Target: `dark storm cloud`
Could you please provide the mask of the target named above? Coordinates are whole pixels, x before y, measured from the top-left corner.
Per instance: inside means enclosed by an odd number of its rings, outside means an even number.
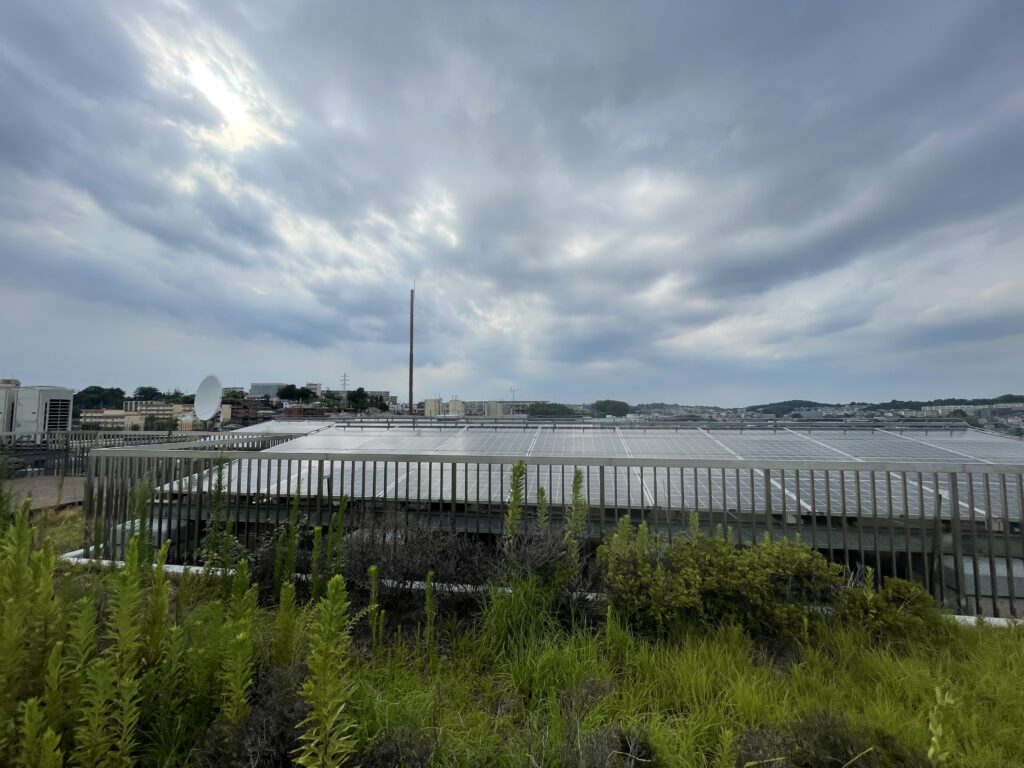
[[[901,335],[908,345],[931,347],[946,347],[952,344],[962,343],[998,341],[1004,339],[1024,336],[1024,307],[1012,310],[995,312],[981,316],[969,316],[924,323],[902,330]],[[978,307],[967,307],[970,312]]]
[[[844,399],[864,360],[886,361],[885,385],[933,386],[898,356],[907,349],[977,340],[1003,358],[1020,326],[1015,286],[1023,279],[1024,100],[1018,79],[1024,65],[1024,7],[1012,2],[807,4],[564,3],[554,4],[118,3],[7,3],[0,12],[0,259],[6,287],[26,295],[67,296],[197,334],[224,340],[225,355],[215,366],[244,381],[250,360],[231,357],[234,340],[255,338],[322,351],[327,360],[358,344],[367,368],[401,364],[408,284],[418,280],[420,352],[437,385],[481,397],[516,382],[540,396],[579,400],[602,395],[601,386],[634,387],[618,396],[695,402],[754,390],[806,380],[826,399]],[[598,366],[603,376],[574,379],[566,368]],[[978,276],[1001,275],[995,290]],[[723,377],[749,383],[717,387]]]

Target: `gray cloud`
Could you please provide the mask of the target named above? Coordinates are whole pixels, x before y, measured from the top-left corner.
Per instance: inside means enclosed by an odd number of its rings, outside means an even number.
[[[739,402],[805,396],[827,400],[991,393],[1014,388],[1024,370],[1019,358],[1024,192],[1023,7],[1011,2],[764,6],[655,3],[492,4],[172,3],[141,6],[111,0],[85,8],[72,2],[6,4],[0,14],[0,260],[9,310],[0,304],[0,327],[15,327],[36,299],[85,330],[95,325],[95,350],[131,387],[166,369],[161,349],[138,353],[130,334],[172,329],[202,351],[204,367],[241,382],[259,375],[306,381],[355,372],[374,386],[402,387],[408,285],[418,281],[420,379],[427,390],[489,398],[521,385],[530,397]],[[22,347],[4,366],[23,379],[52,374],[57,341]],[[942,346],[973,344],[971,370],[936,381]],[[134,351],[130,364],[104,338],[123,321],[117,344]],[[70,363],[66,383],[92,383]]]

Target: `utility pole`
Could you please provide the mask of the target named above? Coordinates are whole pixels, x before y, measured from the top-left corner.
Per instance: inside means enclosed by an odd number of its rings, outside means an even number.
[[[409,412],[412,419],[413,426],[415,426],[415,406],[413,396],[414,347],[414,305],[415,287],[410,290],[409,331],[409,385],[408,390],[409,406]]]
[[[516,392],[521,391],[521,388],[510,387],[511,395],[512,395],[511,404],[510,416],[515,416],[515,398]]]

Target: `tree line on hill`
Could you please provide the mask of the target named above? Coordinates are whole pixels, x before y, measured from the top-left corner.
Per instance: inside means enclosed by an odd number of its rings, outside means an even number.
[[[602,418],[608,416],[623,417],[637,409],[623,401],[606,399],[596,401],[592,404],[589,414],[580,412],[568,405],[552,402],[533,402],[528,409],[528,416],[539,418],[581,418],[586,415]]]
[[[191,404],[194,400],[194,395],[186,394],[176,389],[170,392],[163,392],[156,387],[142,386],[135,389],[133,394],[129,396],[122,388],[92,385],[76,392],[74,396],[73,413],[75,417],[80,416],[82,410],[103,409],[122,409],[125,400],[130,399],[149,401],[161,401],[173,403],[184,403]]]
[[[886,403],[872,404],[867,405],[864,409],[873,411],[882,410],[919,410],[925,406],[967,406],[992,405],[1006,403],[1024,402],[1024,395],[1007,394],[992,398],[975,398],[971,399],[961,398],[945,398],[926,401],[912,401],[892,400]]]
[[[918,411],[927,406],[965,406],[988,405],[1016,402],[1024,402],[1024,395],[1007,394],[992,398],[942,398],[925,401],[915,400],[892,400],[881,403],[866,403],[850,402],[850,406],[860,406],[863,411],[871,412],[898,410],[913,410]],[[814,408],[843,407],[843,404],[835,404],[804,400],[788,400],[765,404],[748,406],[747,410],[773,415],[781,417],[800,410]]]
[[[383,411],[389,410],[389,404],[382,398],[378,396],[373,397],[362,387],[347,392],[347,398],[337,398],[324,393],[318,396],[314,391],[306,387],[300,387],[291,384],[278,388],[277,394],[278,398],[302,404],[314,402],[318,400],[338,409],[347,408],[360,412],[373,408]]]

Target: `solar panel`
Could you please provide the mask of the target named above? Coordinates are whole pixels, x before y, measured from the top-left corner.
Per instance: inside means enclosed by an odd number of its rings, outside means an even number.
[[[261,424],[239,431],[275,433],[303,432],[307,434],[271,449],[275,451],[300,452],[426,454],[505,456],[514,459],[541,456],[576,458],[633,458],[638,459],[862,461],[1010,463],[1024,463],[1024,442],[974,430],[946,431],[838,430],[747,429],[742,431],[689,428],[670,429],[557,427],[532,425],[495,428],[478,428],[454,425],[421,427],[372,425],[363,427],[357,422],[282,422]]]
[[[481,428],[447,425],[424,428],[308,422],[274,422],[277,434],[307,428],[309,433],[268,450],[278,453],[317,453],[333,457],[321,462],[249,459],[229,464],[233,487],[272,496],[315,493],[318,486],[358,497],[396,498],[486,504],[500,511],[507,497],[513,463],[521,458],[528,461],[527,501],[533,503],[541,486],[555,506],[568,503],[575,466],[584,468],[585,490],[591,499],[601,499],[611,519],[622,510],[644,508],[659,514],[683,514],[683,509],[772,510],[784,519],[812,513],[833,518],[914,519],[935,508],[936,496],[955,478],[959,495],[945,505],[944,517],[954,505],[961,517],[982,516],[1020,520],[1020,500],[1012,487],[1008,495],[994,475],[945,473],[854,470],[802,471],[757,468],[756,461],[861,462],[915,462],[1024,464],[1024,442],[978,431],[816,430],[762,429],[738,430],[550,427],[529,425],[506,428]],[[678,460],[678,467],[601,466],[605,459]],[[737,459],[755,463],[753,467],[686,467],[686,460],[729,462]],[[196,475],[171,487],[196,486],[213,487],[213,477]],[[362,461],[364,454],[394,455],[386,461]],[[550,457],[555,463],[529,464],[530,457]],[[480,465],[459,460],[467,456],[487,457]],[[423,457],[420,461],[401,460],[403,455]]]

